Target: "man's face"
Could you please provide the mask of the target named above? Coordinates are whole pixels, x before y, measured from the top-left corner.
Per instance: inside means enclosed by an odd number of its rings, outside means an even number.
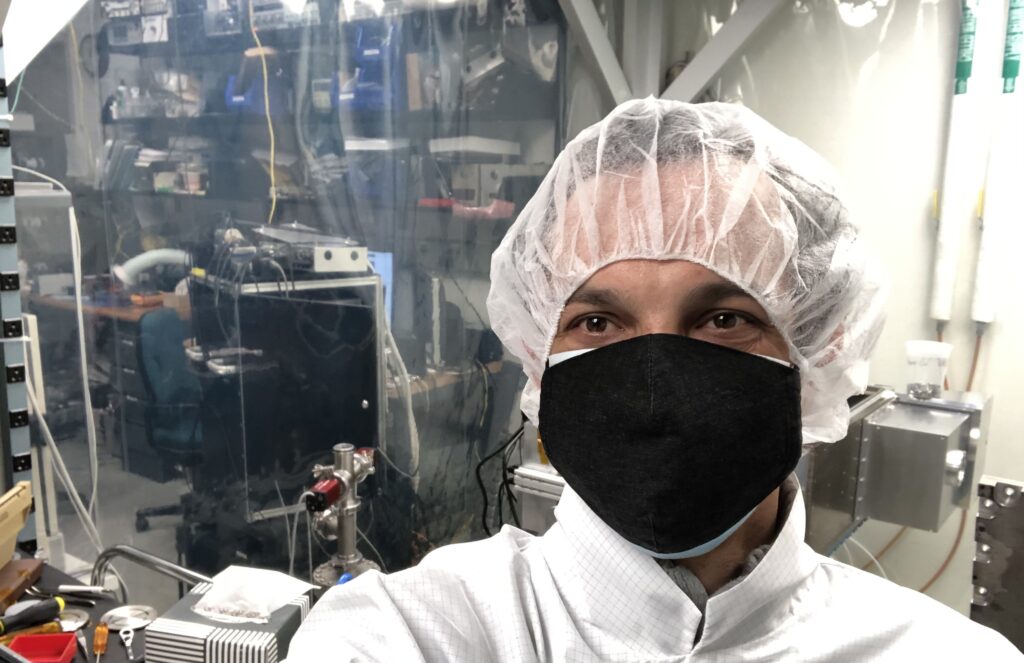
[[[647,260],[626,260],[611,264],[598,271],[570,296],[559,320],[550,354],[572,350],[599,347],[646,334],[677,334],[739,350],[790,361],[788,347],[782,335],[771,323],[763,308],[740,288],[700,265],[682,260],[655,261]]]

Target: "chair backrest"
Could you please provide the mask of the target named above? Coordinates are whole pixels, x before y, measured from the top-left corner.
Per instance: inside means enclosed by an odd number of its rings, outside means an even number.
[[[189,368],[183,344],[185,335],[184,325],[176,311],[169,308],[159,308],[142,315],[139,324],[139,363],[143,378],[153,403],[157,405],[198,405],[203,397],[198,377]]]

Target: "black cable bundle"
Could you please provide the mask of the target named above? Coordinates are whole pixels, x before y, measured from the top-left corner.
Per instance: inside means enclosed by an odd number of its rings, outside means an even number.
[[[482,470],[485,464],[500,454],[502,454],[512,446],[517,440],[521,439],[525,428],[521,425],[506,442],[500,445],[497,449],[486,456],[477,464],[476,471],[476,477],[483,499],[483,507],[481,524],[485,532],[490,537],[492,533],[487,523],[488,503],[487,492],[482,475]],[[500,519],[501,499],[501,493],[504,486],[508,483],[508,479],[506,475],[507,461],[503,456],[503,472],[498,491],[498,501],[499,517]]]

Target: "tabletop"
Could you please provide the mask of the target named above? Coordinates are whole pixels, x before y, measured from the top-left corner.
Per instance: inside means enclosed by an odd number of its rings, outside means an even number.
[[[102,599],[96,601],[96,606],[92,608],[68,604],[67,608],[80,608],[90,614],[90,624],[84,629],[89,649],[88,659],[84,658],[79,651],[73,661],[77,663],[93,663],[95,659],[92,653],[92,645],[94,629],[103,615],[110,610],[123,604],[113,599]],[[47,565],[44,565],[42,575],[36,586],[47,588],[54,588],[61,584],[81,584],[83,582]],[[118,633],[112,630],[109,635],[107,652],[102,655],[100,663],[129,663],[126,650],[122,644]],[[134,656],[132,663],[144,662],[145,632],[143,628],[134,632],[132,647]]]

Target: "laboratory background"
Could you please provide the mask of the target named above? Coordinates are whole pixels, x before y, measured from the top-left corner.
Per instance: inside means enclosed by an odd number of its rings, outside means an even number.
[[[507,524],[542,534],[564,485],[517,405],[526,378],[490,328],[486,306],[491,255],[567,141],[626,99],[648,97],[743,104],[823,155],[838,170],[846,202],[891,279],[886,326],[872,359],[868,392],[851,400],[853,415],[847,438],[806,452],[798,470],[808,510],[807,542],[818,552],[927,594],[1024,646],[1024,418],[1016,401],[1024,392],[1024,301],[1020,251],[1024,244],[1024,79],[1020,78],[1024,0],[210,0],[6,0],[0,51],[0,364],[4,365],[0,509],[0,602],[4,609],[29,595],[44,602],[62,586],[92,642],[99,608],[134,636],[134,659],[219,661],[209,648],[192,659],[183,624],[212,577],[232,566],[275,570],[323,589],[375,567],[389,573],[411,567],[440,545],[482,539]],[[278,660],[317,592],[296,591],[301,598],[274,611],[262,660]],[[104,661],[132,660],[116,632]],[[52,614],[20,628],[59,630]]]

